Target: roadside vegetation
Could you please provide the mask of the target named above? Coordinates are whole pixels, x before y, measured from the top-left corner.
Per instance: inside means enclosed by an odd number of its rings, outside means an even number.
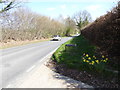
[[[5,45],[7,45],[10,43],[15,42],[18,46],[18,42],[31,41],[52,38],[54,34],[55,35],[59,35],[63,37],[70,36],[74,34],[79,33],[79,29],[80,29],[84,26],[88,24],[91,20],[91,15],[86,11],[85,10],[75,13],[76,14],[71,17],[64,18],[61,16],[57,18],[59,19],[53,19],[49,17],[38,14],[32,11],[28,8],[23,5],[25,4],[21,4],[23,3],[16,0],[11,1],[5,0],[0,0],[0,5],[4,5],[4,7],[2,8],[0,8],[0,43],[1,43],[7,47],[10,47]]]
[[[73,17],[68,17],[64,19],[63,17],[60,17],[59,20],[50,18],[51,17],[44,16],[31,11],[29,8],[24,7],[20,7],[18,2],[16,2],[17,0],[10,1],[8,0],[0,0],[0,5],[3,4],[6,6],[1,9],[0,10],[0,44],[6,46],[2,48],[15,46],[11,43],[13,42],[19,44],[14,44],[17,45],[24,45],[18,42],[28,42],[23,44],[25,44],[36,41],[48,39],[52,37],[54,35],[59,35],[63,37],[67,36],[71,36],[72,34],[81,33],[81,35],[72,39],[65,43],[53,54],[52,58],[53,60],[56,64],[57,72],[59,72],[63,74],[74,78],[75,79],[80,80],[96,87],[110,87],[114,88],[118,87],[118,80],[119,82],[118,74],[120,65],[119,61],[120,57],[119,54],[120,38],[120,6],[119,2],[118,5],[105,15],[104,15],[92,22],[92,19],[90,13],[85,10],[81,11],[78,12],[73,15]],[[10,42],[12,45],[8,45]],[[74,46],[69,46],[69,45],[73,45]],[[68,44],[68,46],[65,45]],[[70,70],[72,69],[73,71]]]
[[[113,75],[117,75],[115,72],[115,74],[107,69],[108,67],[108,61],[109,63],[108,57],[103,56],[105,55],[100,55],[97,53],[96,52],[97,47],[93,45],[85,38],[83,37],[85,36],[81,35],[79,36],[74,38],[63,44],[53,55],[52,59],[56,61],[57,62],[59,63],[57,64],[65,64],[68,68],[80,70],[89,72],[90,73],[96,74],[97,75],[101,75],[107,77],[109,76],[110,77]],[[67,44],[71,45],[69,44],[75,45],[76,43],[76,46],[71,47],[67,47],[66,44]]]
[[[1,28],[2,26],[1,34],[2,32],[1,36],[2,35],[0,39],[1,42],[5,42],[6,43],[12,41],[10,40],[18,41],[31,40],[29,41],[34,40],[38,39],[36,40],[42,39],[51,38],[52,36],[57,34],[58,35],[64,36],[69,33],[70,35],[70,33],[74,33],[75,31],[75,27],[74,29],[75,23],[72,23],[72,27],[70,27],[70,29],[72,28],[72,32],[68,31],[67,30],[68,26],[65,25],[68,23],[64,22],[66,23],[64,24],[56,20],[52,19],[48,17],[37,14],[36,14],[28,9],[29,8],[19,8],[13,12],[6,12],[1,14],[2,18],[1,16],[2,22],[1,21],[2,25]]]
[[[104,15],[97,19],[91,24],[87,27],[82,30],[81,32],[84,37],[88,39],[91,43],[97,47],[97,51],[99,54],[103,54],[104,55],[110,59],[109,61],[109,65],[113,68],[117,70],[120,68],[119,65],[120,67],[119,58],[120,60],[119,52],[118,54],[119,50],[118,49],[120,45],[120,3],[117,3],[119,4],[115,7],[109,12],[105,15]]]
[[[41,42],[45,41],[49,41],[51,39],[39,39],[41,40],[36,40],[28,41],[30,40],[23,41],[19,41],[15,42],[17,41],[13,41],[6,43],[0,43],[0,49],[4,49],[18,46],[30,44]]]
[[[119,61],[120,57],[118,54],[119,50],[118,50],[120,43],[119,39],[120,33],[120,26],[119,28],[120,19],[119,15],[120,9],[120,5],[118,2],[118,5],[109,12],[106,15],[102,16],[89,25],[82,29],[81,34],[81,35],[72,39],[61,46],[53,55],[52,60],[56,63],[55,67],[56,67],[57,72],[61,73],[67,76],[69,76],[73,78],[87,83],[96,87],[107,88],[117,88],[119,87],[118,82],[119,80],[118,75],[119,69],[118,69],[120,65],[118,61]],[[72,47],[68,46],[66,48],[66,44],[73,45],[74,45],[76,44],[77,45]],[[88,74],[83,74],[86,73]]]
[[[85,66],[83,64],[82,65],[83,61],[81,56],[85,53],[89,53],[93,55],[94,53],[94,51],[95,47],[89,44],[89,43],[84,37],[80,35],[80,36],[74,38],[65,43],[54,53],[53,58],[59,63],[64,63],[70,68],[83,69],[85,68],[81,68]],[[76,46],[72,47],[66,47],[66,44],[76,44]]]
[[[72,35],[70,34],[74,34],[79,31],[77,30],[75,21],[70,17],[63,19],[63,17],[60,17],[60,19],[53,19],[49,17],[38,14],[32,11],[28,8],[24,6],[25,5],[21,3],[23,2],[19,2],[16,0],[11,1],[5,0],[0,0],[0,5],[4,5],[4,7],[2,8],[0,8],[0,43],[1,43],[7,47],[10,47],[5,45],[9,45],[7,44],[14,42],[20,45],[22,45],[18,43],[21,41],[22,42],[38,40],[48,39],[53,37],[53,35],[59,35],[63,37],[68,36]]]

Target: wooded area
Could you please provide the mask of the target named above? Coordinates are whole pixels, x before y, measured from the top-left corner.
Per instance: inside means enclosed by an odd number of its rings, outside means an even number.
[[[91,20],[91,15],[86,11],[82,11],[78,12],[72,17],[62,18],[62,21],[57,20],[46,16],[41,15],[31,11],[29,8],[23,7],[25,6],[20,7],[20,2],[17,2],[17,0],[9,1],[4,1],[4,2],[1,0],[1,4],[5,4],[6,6],[3,7],[0,12],[0,18],[1,28],[0,32],[1,32],[0,42],[2,42],[6,43],[11,41],[12,40],[16,41],[33,40],[37,40],[45,38],[50,38],[54,35],[69,36],[72,34],[74,34],[79,31],[82,27],[88,24]],[[18,8],[17,6],[18,4]]]
[[[7,42],[11,40],[16,40],[14,41],[20,40],[18,41],[23,40],[31,40],[44,38],[48,38],[52,37],[52,36],[57,34],[63,36],[68,35],[66,34],[74,33],[76,28],[76,26],[73,20],[67,19],[63,21],[65,23],[58,22],[58,21],[45,16],[43,16],[33,12],[27,8],[20,8],[15,11],[11,13],[12,12],[5,12],[1,14],[1,22],[2,28],[1,33],[2,31],[2,38],[1,36],[0,41],[5,42]],[[72,32],[71,31],[67,31],[68,29],[66,28],[72,29]]]

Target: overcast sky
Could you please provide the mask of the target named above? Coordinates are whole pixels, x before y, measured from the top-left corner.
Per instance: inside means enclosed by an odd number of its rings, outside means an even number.
[[[28,7],[33,11],[41,14],[44,15],[48,16],[52,18],[56,18],[60,16],[61,14],[65,19],[67,16],[71,16],[71,18],[74,14],[74,13],[78,12],[82,10],[88,10],[86,11],[90,12],[91,15],[93,20],[94,20],[98,17],[105,14],[106,12],[111,10],[112,8],[112,7],[116,6],[118,0],[27,0],[25,4]]]

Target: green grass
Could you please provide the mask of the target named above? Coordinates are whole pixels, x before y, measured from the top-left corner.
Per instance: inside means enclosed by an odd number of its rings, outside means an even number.
[[[100,74],[104,76],[112,75],[113,76],[112,72],[106,71],[106,62],[107,64],[106,60],[105,62],[102,61],[106,59],[99,56],[97,56],[95,52],[96,48],[96,47],[91,44],[90,43],[90,42],[81,35],[77,37],[76,37],[61,45],[61,47],[53,54],[52,59],[58,62],[58,64],[64,64],[69,68],[80,70],[85,71],[99,75]],[[75,44],[78,46],[74,47],[65,47],[66,44]],[[84,62],[83,58],[86,58],[84,59],[91,61],[88,63],[86,62]],[[93,61],[95,63],[92,65],[89,63]],[[96,59],[93,59],[94,54],[96,57]],[[87,57],[83,54],[90,55]],[[99,60],[99,63],[96,62],[96,60]],[[90,56],[91,60],[88,59]]]
[[[87,53],[93,55],[94,53],[95,47],[91,45],[90,45],[89,41],[84,38],[84,37],[80,35],[80,36],[74,38],[63,44],[62,45],[58,50],[54,53],[53,58],[55,60],[59,63],[65,63],[69,68],[84,69],[80,67],[84,66],[80,64],[83,62],[82,61],[82,57],[83,53]],[[65,49],[65,45],[68,44],[75,44],[78,46],[74,47],[66,47]]]

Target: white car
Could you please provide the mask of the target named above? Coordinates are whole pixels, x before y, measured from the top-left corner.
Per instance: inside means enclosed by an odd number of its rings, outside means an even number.
[[[58,35],[54,35],[53,40],[54,41],[61,41],[61,37]]]

